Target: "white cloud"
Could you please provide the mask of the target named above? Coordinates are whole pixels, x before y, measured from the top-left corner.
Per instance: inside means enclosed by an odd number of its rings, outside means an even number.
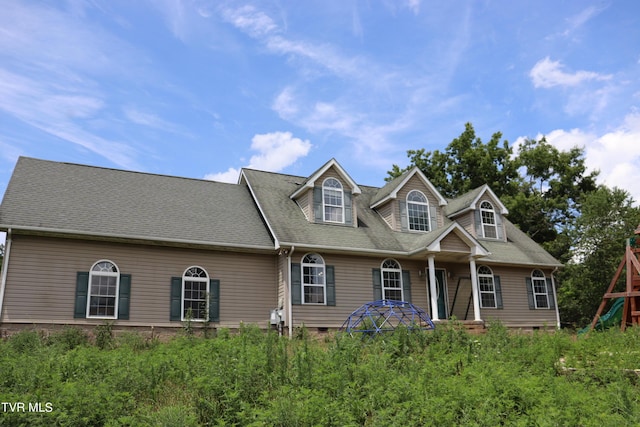
[[[231,183],[235,183],[238,181],[240,170],[234,168],[230,168],[225,172],[206,174],[204,177],[205,180],[209,180],[213,181]]]
[[[277,31],[279,26],[266,14],[249,5],[246,5],[237,9],[227,9],[223,10],[223,18],[238,28],[246,32],[251,36],[255,38],[262,37]]]
[[[303,140],[293,137],[290,132],[276,132],[265,134],[258,134],[253,137],[252,142],[251,149],[260,153],[251,157],[249,167],[252,168],[270,171],[279,171],[296,162],[298,158],[306,156],[310,150],[312,145],[309,140]]]
[[[274,132],[265,134],[256,134],[252,139],[251,149],[259,153],[250,158],[249,164],[246,167],[250,169],[257,169],[266,171],[279,172],[296,162],[299,158],[304,157],[308,154],[312,146],[309,140],[302,140],[293,136],[291,132]],[[203,179],[232,183],[237,182],[239,176],[240,170],[233,168],[229,168],[226,172],[207,174]]]
[[[280,117],[284,119],[290,119],[295,116],[298,112],[298,108],[295,102],[294,97],[293,89],[291,87],[287,87],[279,93],[272,104],[272,109],[277,112]]]
[[[159,117],[155,114],[143,111],[135,107],[129,106],[125,106],[122,111],[130,121],[136,124],[160,130],[172,132],[177,132],[177,126]]]
[[[585,151],[585,162],[589,170],[600,170],[599,182],[611,187],[619,187],[629,192],[638,205],[640,201],[640,144],[640,113],[633,113],[626,116],[624,122],[617,128],[600,136],[577,129],[566,131],[561,129],[552,131],[546,135],[547,141],[560,149],[565,150],[575,146],[583,147]]]
[[[571,73],[563,71],[564,65],[557,61],[552,61],[548,56],[535,64],[529,74],[535,87],[549,88],[557,86],[576,86],[588,81],[595,80],[610,80],[612,76],[589,71],[578,71]]]

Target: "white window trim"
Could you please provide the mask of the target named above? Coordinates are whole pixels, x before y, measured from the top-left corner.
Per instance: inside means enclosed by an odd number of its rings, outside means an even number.
[[[117,319],[118,315],[119,294],[120,278],[120,270],[116,263],[105,258],[94,263],[89,271],[87,297],[86,318],[101,319]],[[116,277],[116,282],[114,310],[114,316],[90,315],[90,311],[92,294],[92,279],[95,273],[99,276]],[[104,262],[112,264],[115,268],[117,272],[94,272],[94,268],[99,264]]]
[[[402,269],[401,265],[397,260],[393,259],[385,259],[381,264],[381,269],[380,267],[381,275],[381,282],[382,300],[390,299],[385,296],[387,290],[394,291],[400,290],[400,294],[401,296],[400,300],[404,302],[404,287],[402,273]],[[385,273],[390,273],[388,272],[398,273],[399,281],[399,288],[395,287],[389,287],[385,286]],[[396,268],[389,268],[384,266],[387,261],[395,262],[398,267]]]
[[[336,223],[345,224],[344,194],[343,184],[336,178],[332,177],[328,177],[323,181],[322,188],[322,201],[323,221],[330,223]],[[337,205],[327,204],[325,200],[325,191],[327,190],[335,191],[340,193],[341,204]],[[340,209],[341,215],[341,219],[342,220],[338,221],[327,219],[326,214],[326,207],[336,208]],[[328,180],[335,180],[341,187],[330,187],[326,186]]]
[[[531,274],[531,283],[535,309],[548,309],[550,308],[548,291],[547,287],[546,276],[542,270],[538,269],[534,269]],[[536,288],[535,284],[536,280],[538,281],[542,281],[544,286],[545,292],[541,293],[536,292]],[[541,296],[544,295],[546,302],[546,307],[538,307],[538,301],[537,296]],[[543,276],[533,276],[536,271],[540,272]]]
[[[495,208],[494,208],[492,203],[486,200],[483,200],[480,205],[480,219],[482,230],[482,237],[490,239],[497,239],[498,237],[497,221]],[[484,219],[483,212],[490,212],[493,216],[493,224],[485,223]],[[485,231],[485,227],[493,227],[494,229],[495,236],[487,236]],[[484,208],[483,206],[485,203],[492,207],[490,209]]]
[[[302,257],[301,262],[301,267],[300,271],[301,277],[301,305],[327,305],[326,284],[326,263],[323,257],[316,253],[307,253]],[[322,284],[309,284],[305,283],[305,274],[304,276],[305,267],[322,268],[322,270],[319,275],[322,279]],[[305,297],[305,287],[322,288],[323,292],[323,303],[306,302]],[[322,264],[312,263],[304,263],[305,259],[311,255],[316,256],[322,260]]]
[[[429,201],[425,194],[418,190],[412,190],[407,194],[406,199],[406,203],[408,228],[410,231],[421,232],[427,232],[431,231],[431,223]],[[410,212],[411,212],[410,207],[411,204],[413,204],[426,207],[426,213],[427,217],[426,226],[426,230],[421,230],[412,228],[412,224]],[[410,201],[409,196],[414,192],[420,194],[425,200],[425,202]]]
[[[209,306],[210,284],[209,275],[206,269],[196,265],[188,267],[182,274],[181,289],[181,320],[184,321],[188,320],[195,322],[204,322],[208,320]],[[205,273],[206,277],[203,278],[199,277],[188,277],[188,281],[197,282],[205,282],[206,284],[205,302],[206,306],[205,313],[205,318],[202,319],[196,318],[187,319],[185,316],[185,283],[187,278],[186,273],[190,270],[194,268],[197,268],[201,270]]]
[[[480,308],[494,309],[498,308],[495,281],[493,272],[490,267],[485,265],[481,265],[477,267],[477,278],[478,282],[477,284],[479,296]],[[492,291],[483,291],[480,285],[481,278],[491,278]],[[490,293],[493,297],[493,306],[489,307],[485,307],[483,303],[482,295],[485,295]],[[480,273],[480,270],[484,268],[489,270],[491,274],[485,273]]]

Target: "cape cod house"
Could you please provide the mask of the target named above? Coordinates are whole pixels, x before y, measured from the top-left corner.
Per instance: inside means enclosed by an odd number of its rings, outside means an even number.
[[[7,331],[34,325],[94,325],[111,320],[115,327],[181,328],[185,320],[208,321],[211,326],[235,328],[243,322],[268,327],[275,317],[287,331],[299,325],[322,329],[340,327],[351,312],[366,302],[382,299],[406,300],[427,310],[434,320],[456,319],[479,323],[496,318],[511,328],[559,327],[559,315],[555,303],[554,271],[562,265],[505,218],[509,212],[487,185],[456,198],[446,200],[417,167],[379,188],[357,184],[334,158],[307,177],[243,169],[237,185],[20,157],[0,206],[0,229],[8,233],[0,286],[0,329]]]

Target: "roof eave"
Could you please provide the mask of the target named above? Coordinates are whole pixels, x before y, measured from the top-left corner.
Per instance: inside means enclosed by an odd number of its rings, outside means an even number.
[[[232,248],[245,250],[270,251],[277,249],[273,244],[268,246],[245,244],[226,242],[204,241],[185,239],[167,238],[152,236],[146,236],[119,234],[110,233],[90,232],[82,230],[62,229],[28,226],[0,224],[0,230],[7,230],[10,228],[14,234],[18,234],[22,231],[32,234],[45,235],[63,235],[72,238],[82,238],[106,240],[126,240],[140,242],[155,242],[163,244],[171,244],[197,246],[217,247],[224,248]]]

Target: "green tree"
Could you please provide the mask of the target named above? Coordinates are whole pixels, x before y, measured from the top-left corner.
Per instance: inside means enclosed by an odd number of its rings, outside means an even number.
[[[572,253],[573,257],[559,274],[558,302],[563,322],[584,326],[591,321],[613,276],[624,255],[626,239],[632,236],[636,227],[640,224],[640,208],[634,206],[634,201],[626,191],[617,188],[611,189],[601,185],[596,191],[586,194],[581,207],[581,214],[577,219],[574,228],[568,233],[573,244]]]
[[[487,183],[498,196],[516,194],[521,184],[518,169],[519,165],[513,157],[513,149],[506,140],[501,142],[502,134],[498,132],[494,133],[489,142],[485,143],[477,136],[471,123],[466,123],[464,131],[448,145],[444,152],[437,150],[430,152],[424,149],[410,150],[406,153],[410,159],[410,165],[403,169],[395,164],[389,172],[389,181],[415,166],[422,170],[428,178],[445,197],[454,197]]]
[[[543,136],[540,140],[528,139],[520,146],[518,153],[518,161],[522,175],[522,184],[516,196],[507,195],[504,201],[510,212],[509,218],[537,242],[541,244],[553,255],[563,262],[567,262],[571,255],[571,241],[569,235],[581,210],[581,204],[584,196],[596,190],[595,180],[599,172],[587,173],[583,150],[575,147],[567,151],[562,151],[550,145]]]

